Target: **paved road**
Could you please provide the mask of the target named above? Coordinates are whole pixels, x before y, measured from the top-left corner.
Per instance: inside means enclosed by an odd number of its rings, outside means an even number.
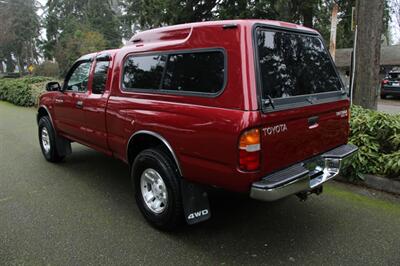
[[[379,99],[378,102],[378,110],[393,114],[400,114],[400,98],[391,98],[389,99]]]
[[[400,265],[400,198],[334,183],[327,185],[323,194],[300,203],[295,196],[272,204],[249,200],[245,197],[226,193],[215,193],[211,196],[213,219],[197,226],[183,228],[180,232],[169,234],[157,231],[147,225],[135,204],[125,164],[78,145],[73,145],[73,154],[62,164],[50,164],[43,159],[37,143],[34,109],[19,108],[0,101],[0,265],[41,265],[45,264],[58,265],[114,264],[118,265],[151,264],[163,264],[186,265],[195,264],[218,265],[246,264],[367,265]]]

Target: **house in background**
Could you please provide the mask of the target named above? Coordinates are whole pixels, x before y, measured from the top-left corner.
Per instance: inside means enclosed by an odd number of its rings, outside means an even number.
[[[381,65],[380,72],[381,78],[387,75],[389,71],[396,67],[400,67],[400,45],[396,45],[392,46],[382,46],[381,49],[380,67]],[[349,76],[351,63],[352,52],[353,48],[346,48],[344,49],[337,49],[336,52],[335,63],[340,73],[340,75],[346,87],[349,85],[350,80]]]

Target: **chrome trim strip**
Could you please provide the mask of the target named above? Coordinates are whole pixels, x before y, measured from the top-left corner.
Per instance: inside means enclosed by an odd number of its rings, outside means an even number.
[[[174,160],[176,164],[180,175],[183,176],[179,162],[177,157],[174,151],[171,146],[166,139],[159,134],[155,132],[146,130],[140,130],[132,134],[127,143],[126,152],[126,158],[128,158],[128,153],[129,145],[133,137],[140,134],[145,134],[150,135],[159,139],[168,149],[172,155]]]
[[[274,201],[290,195],[292,195],[300,192],[309,190],[309,176],[305,175],[282,186],[270,189],[264,189],[258,188],[254,186],[251,188],[250,195],[251,198],[264,201]]]

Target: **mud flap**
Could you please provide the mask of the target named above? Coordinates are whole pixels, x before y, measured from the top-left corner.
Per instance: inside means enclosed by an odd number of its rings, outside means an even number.
[[[60,156],[64,156],[69,155],[72,153],[71,144],[72,143],[68,140],[58,135],[57,134],[55,138],[56,142],[57,150]]]
[[[188,224],[195,224],[207,220],[211,217],[211,213],[208,199],[208,195],[204,188],[200,185],[181,179],[181,188],[183,204],[185,219]]]

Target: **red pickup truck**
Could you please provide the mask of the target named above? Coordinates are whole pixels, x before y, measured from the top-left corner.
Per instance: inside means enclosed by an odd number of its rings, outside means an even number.
[[[44,157],[50,162],[58,162],[71,152],[71,142],[77,142],[124,161],[128,164],[138,206],[146,219],[154,226],[163,229],[174,229],[185,219],[190,224],[206,220],[211,216],[206,187],[211,186],[248,194],[252,198],[265,201],[271,201],[295,194],[304,199],[309,193],[322,193],[322,184],[336,176],[343,161],[356,151],[357,147],[347,143],[349,130],[349,101],[334,64],[318,32],[295,24],[265,20],[229,20],[178,25],[145,31],[136,35],[122,48],[85,55],[78,59],[67,74],[62,86],[55,81],[46,85],[47,92],[41,95],[37,117],[40,144]]]

